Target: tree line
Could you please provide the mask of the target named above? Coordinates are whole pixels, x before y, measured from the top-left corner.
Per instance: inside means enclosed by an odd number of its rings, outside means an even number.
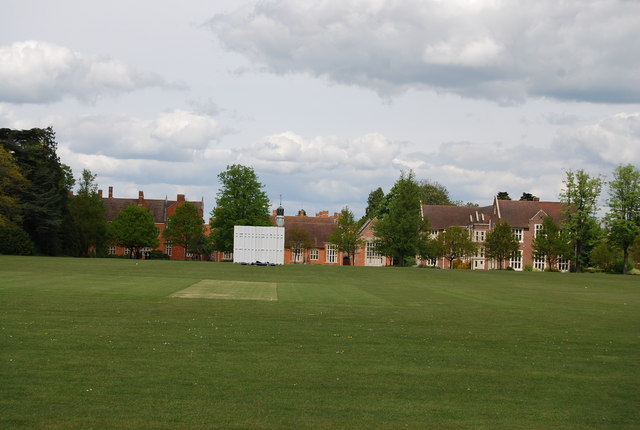
[[[55,134],[51,128],[24,130],[0,129],[0,254],[70,255],[74,256],[105,255],[107,246],[118,245],[129,249],[132,256],[144,248],[158,247],[159,233],[150,213],[134,204],[120,212],[113,221],[107,224],[103,202],[97,191],[96,175],[85,169],[76,182],[70,168],[61,162],[56,152]],[[593,176],[581,170],[565,172],[560,200],[565,205],[562,224],[557,226],[552,218],[544,219],[542,230],[534,243],[537,258],[546,258],[548,267],[555,267],[558,258],[571,259],[574,270],[580,271],[589,266],[597,266],[605,270],[613,270],[617,260],[621,261],[621,271],[626,273],[632,260],[640,261],[640,172],[631,164],[617,167],[608,183],[599,175]],[[374,229],[377,249],[382,254],[391,257],[396,265],[413,265],[416,256],[428,260],[445,257],[451,266],[477,252],[477,245],[463,226],[453,226],[433,239],[429,233],[429,221],[421,216],[420,204],[439,205],[477,206],[477,204],[453,200],[444,185],[434,181],[416,179],[413,171],[403,172],[386,195],[380,187],[369,193],[365,215],[358,221],[348,207],[343,208],[337,221],[337,228],[328,240],[353,261],[357,251],[363,244],[358,234],[361,225],[368,219],[377,219]],[[166,242],[182,246],[192,255],[208,255],[214,251],[233,251],[233,225],[273,226],[269,209],[270,201],[253,168],[234,164],[218,175],[220,184],[210,222],[210,234],[206,234],[204,222],[197,208],[187,203],[178,207],[175,214],[168,218],[163,237]],[[485,238],[484,247],[487,258],[502,262],[511,258],[519,248],[510,225],[503,222],[495,225]],[[310,239],[305,231],[290,231],[285,244],[295,253],[310,248]],[[603,218],[598,218],[600,196],[605,185],[608,190],[608,211]],[[534,200],[534,196],[525,192],[519,200]],[[498,199],[510,199],[508,192],[498,192]],[[78,190],[73,198],[71,192],[77,182]]]

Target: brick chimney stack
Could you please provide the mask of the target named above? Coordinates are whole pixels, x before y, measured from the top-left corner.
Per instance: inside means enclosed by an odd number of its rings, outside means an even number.
[[[98,191],[98,195],[101,199],[103,196],[103,192],[100,188]]]
[[[178,194],[177,197],[177,202],[180,203],[184,203],[185,201],[185,195],[183,194]]]
[[[139,191],[138,204],[140,206],[142,206],[144,202],[144,195],[143,191]]]
[[[111,199],[113,198],[113,186],[109,186],[108,193],[108,198]]]

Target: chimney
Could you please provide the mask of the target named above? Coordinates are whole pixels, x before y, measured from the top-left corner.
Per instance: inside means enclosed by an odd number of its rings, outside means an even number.
[[[327,211],[321,211],[316,214],[316,217],[320,217],[327,218],[329,217],[329,212]]]
[[[113,186],[109,186],[108,194],[108,198],[110,199],[113,198]]]
[[[306,216],[306,213],[304,209],[300,209],[302,210],[299,210],[298,215],[299,216]]]
[[[98,191],[98,195],[101,199],[103,196],[103,192],[100,188]]]
[[[185,201],[185,195],[183,194],[178,194],[177,197],[177,202],[180,203],[184,203]]]
[[[534,196],[533,201],[540,201],[540,197],[536,196]]]
[[[139,191],[138,204],[140,206],[142,206],[144,202],[144,195],[143,191]]]

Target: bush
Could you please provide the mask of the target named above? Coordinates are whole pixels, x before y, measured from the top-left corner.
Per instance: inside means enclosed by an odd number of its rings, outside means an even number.
[[[0,254],[19,255],[32,255],[34,251],[34,245],[29,236],[21,227],[13,223],[8,222],[4,223],[0,223]]]
[[[614,260],[613,266],[613,270],[611,270],[615,273],[623,273],[624,263],[624,259],[621,257],[619,257]],[[633,268],[632,262],[628,261],[627,268],[627,272],[631,271]]]
[[[529,264],[528,264],[524,266],[524,271],[528,272],[532,272],[534,268],[533,269],[533,265]]]
[[[165,260],[169,260],[170,258],[170,256],[166,254],[161,251],[157,250],[154,250],[150,252],[150,259]]]

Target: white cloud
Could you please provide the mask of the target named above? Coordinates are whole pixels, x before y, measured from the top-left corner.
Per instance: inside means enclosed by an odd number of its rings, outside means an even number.
[[[259,67],[277,74],[304,73],[342,83],[370,88],[387,97],[412,88],[449,92],[465,97],[484,98],[505,102],[521,100],[526,97],[548,97],[557,99],[599,102],[640,102],[640,59],[635,48],[640,37],[640,3],[621,0],[603,2],[592,0],[555,1],[545,0],[534,2],[470,1],[443,2],[438,0],[301,2],[294,0],[259,2],[253,7],[244,7],[227,14],[217,14],[207,24],[226,49],[242,54]]]
[[[115,59],[85,55],[51,43],[31,40],[0,46],[0,101],[15,103],[46,103],[57,102],[70,96],[86,103],[94,103],[101,95],[125,93],[148,87],[169,87],[162,78],[154,73],[139,71]]]
[[[177,109],[172,111],[160,113],[154,119],[146,119],[122,115],[89,115],[61,120],[56,128],[60,139],[70,150],[76,153],[102,155],[117,159],[140,159],[174,161],[182,161],[197,160],[205,157],[209,150],[215,147],[226,131],[212,116]]]

